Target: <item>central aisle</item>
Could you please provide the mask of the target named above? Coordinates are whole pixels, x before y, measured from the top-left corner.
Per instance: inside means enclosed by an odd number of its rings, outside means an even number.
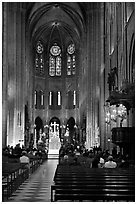
[[[46,161],[30,176],[31,177],[24,182],[20,187],[12,196],[9,200],[9,202],[50,202],[51,186],[53,183],[53,179],[56,168],[57,167],[58,161],[57,159],[50,159]]]

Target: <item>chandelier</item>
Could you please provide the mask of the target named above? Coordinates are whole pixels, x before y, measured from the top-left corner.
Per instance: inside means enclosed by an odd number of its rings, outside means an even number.
[[[108,125],[109,124],[112,122],[110,121],[117,122],[117,119],[120,118],[121,120],[122,121],[127,118],[127,110],[126,108],[123,104],[111,105],[107,102],[105,105],[105,121]]]

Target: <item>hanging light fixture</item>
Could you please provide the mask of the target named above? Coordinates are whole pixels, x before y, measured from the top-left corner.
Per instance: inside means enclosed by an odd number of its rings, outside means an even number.
[[[117,105],[111,105],[110,108],[110,113],[111,117],[110,115],[111,121],[116,122],[117,120]]]
[[[105,122],[108,124],[110,124],[110,106],[108,102],[104,105],[105,109]]]
[[[118,116],[121,120],[120,123],[120,127],[122,127],[123,120],[127,118],[127,111],[126,107],[122,104],[120,104],[118,108]]]
[[[125,119],[127,114],[127,110],[125,106],[122,104],[120,104],[118,108],[118,117],[123,118]]]
[[[108,124],[110,124],[111,121],[116,122],[117,122],[117,118],[121,118],[121,124],[120,124],[122,127],[122,123],[125,118],[126,120],[127,115],[127,111],[126,107],[122,104],[113,105],[109,106],[111,105],[107,102],[105,105],[105,122]]]

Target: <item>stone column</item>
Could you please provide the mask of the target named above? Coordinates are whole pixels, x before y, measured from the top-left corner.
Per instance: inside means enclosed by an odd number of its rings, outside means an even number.
[[[102,129],[103,124],[100,124],[104,122],[100,120],[100,116],[101,118],[103,114],[101,111],[104,105],[104,91],[101,95],[101,90],[104,86],[104,82],[102,78],[104,77],[102,69],[104,68],[104,64],[103,53],[104,52],[103,47],[103,33],[103,26],[104,20],[102,16],[103,12],[104,12],[103,3],[98,3],[94,4],[95,3],[91,4],[89,9],[88,12],[88,36],[87,41],[88,59],[88,83],[87,110],[88,114],[87,119],[87,127],[88,131],[87,134],[87,138],[88,148],[93,146],[97,144],[95,144],[96,128],[100,125]]]
[[[3,42],[2,46],[3,50],[3,60],[2,77],[2,147],[6,147],[4,146],[7,145],[7,123],[8,107],[7,95],[8,87],[8,72],[7,55],[7,32],[8,28],[7,21],[8,21],[7,16],[7,12],[8,8],[6,3],[2,3],[3,15],[3,31],[2,29],[3,37]]]

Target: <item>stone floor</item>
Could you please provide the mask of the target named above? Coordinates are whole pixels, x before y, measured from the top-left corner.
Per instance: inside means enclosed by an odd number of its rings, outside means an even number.
[[[50,202],[51,190],[51,186],[53,182],[53,177],[58,163],[58,159],[49,159],[43,163],[21,186],[20,187],[12,196],[8,201],[9,202]]]

